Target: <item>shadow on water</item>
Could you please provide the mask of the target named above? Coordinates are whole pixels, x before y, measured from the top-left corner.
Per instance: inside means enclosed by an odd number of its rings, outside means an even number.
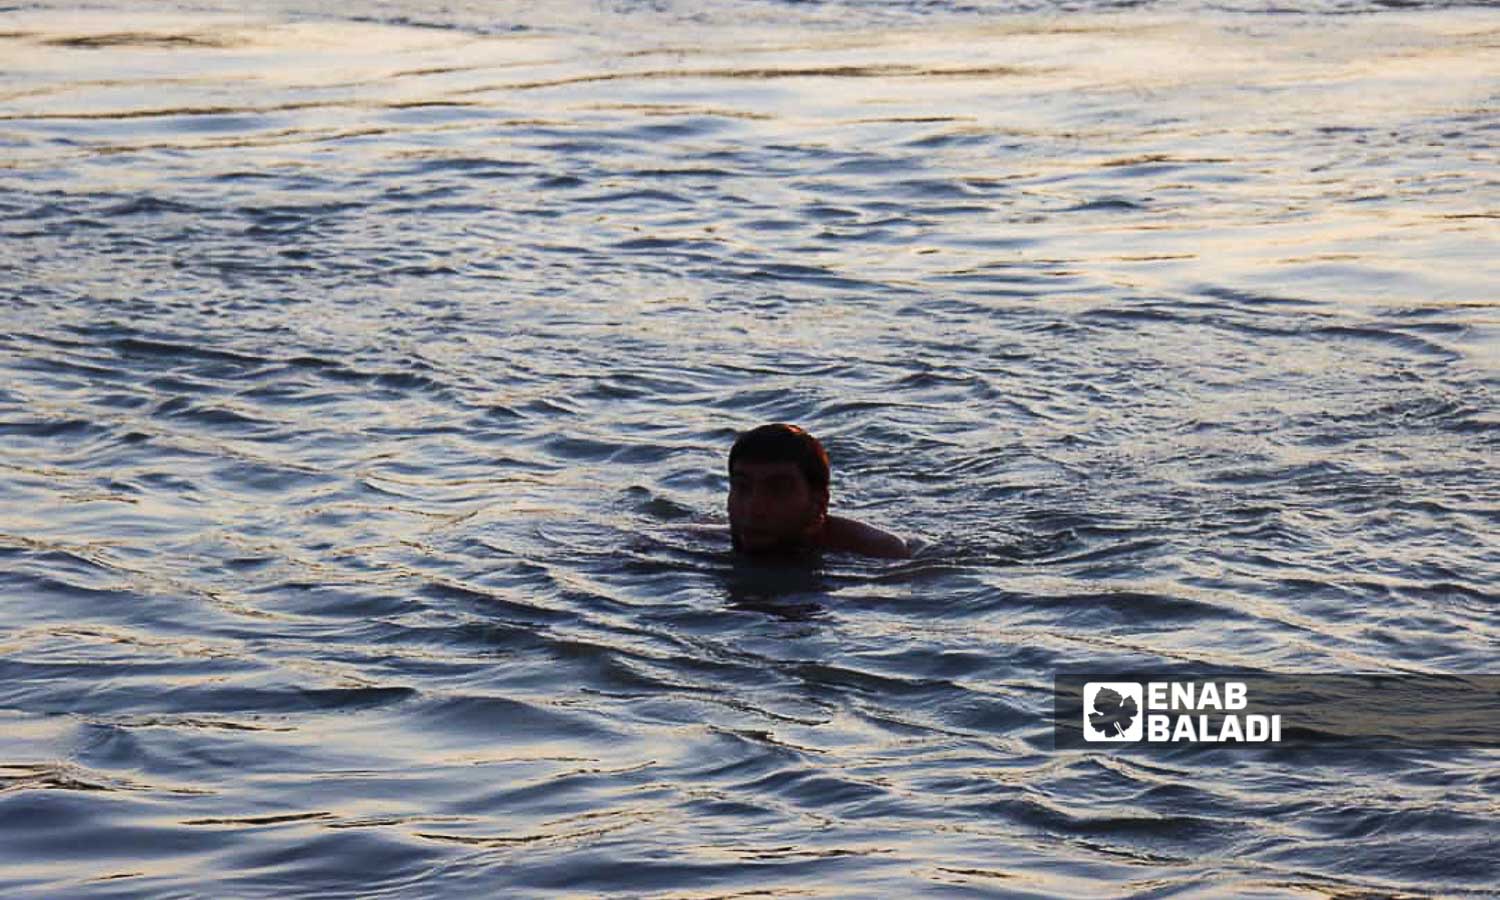
[[[686,525],[675,521],[663,528],[663,521],[678,518],[673,514],[632,529],[624,540],[631,557],[622,563],[600,559],[599,571],[612,570],[653,579],[685,580],[707,589],[711,596],[721,598],[725,608],[761,613],[790,620],[809,620],[825,613],[828,596],[837,586],[839,580],[827,570],[823,556],[818,554],[795,558],[757,559],[732,551],[727,526],[698,523]]]
[[[760,613],[794,621],[804,621],[814,619],[828,612],[824,602],[832,585],[815,560],[770,563],[744,559],[732,554],[729,567],[721,573],[721,584],[727,608]]]

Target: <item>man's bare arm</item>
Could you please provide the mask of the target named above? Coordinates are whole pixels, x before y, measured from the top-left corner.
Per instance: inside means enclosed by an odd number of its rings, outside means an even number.
[[[865,523],[839,516],[828,515],[823,537],[824,546],[831,550],[853,552],[876,557],[896,559],[908,559],[913,555],[907,542],[895,534]]]

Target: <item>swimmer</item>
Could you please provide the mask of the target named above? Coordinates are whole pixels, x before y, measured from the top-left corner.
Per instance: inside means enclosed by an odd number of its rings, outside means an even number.
[[[841,551],[893,559],[908,559],[913,553],[905,540],[880,528],[828,513],[830,471],[827,453],[817,439],[796,426],[781,423],[762,425],[739,436],[729,453],[730,490],[727,503],[732,545],[737,552],[758,555],[790,555],[809,550]]]

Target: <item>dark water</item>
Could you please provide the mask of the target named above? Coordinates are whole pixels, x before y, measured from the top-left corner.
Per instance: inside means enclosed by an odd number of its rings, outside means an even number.
[[[1500,775],[1496,751],[1114,753],[1054,751],[1048,715],[1056,670],[1191,664],[1282,672],[1493,672],[1500,642],[1496,256],[1500,14],[1464,4],[1092,5],[895,3],[285,3],[245,17],[230,4],[12,7],[0,14],[0,602],[0,886],[7,896],[1178,896],[1328,897],[1490,894],[1498,880]],[[720,514],[727,445],[747,425],[799,421],[830,447],[835,507],[926,541],[918,559],[897,563],[830,557],[813,570],[747,568],[695,524]]]

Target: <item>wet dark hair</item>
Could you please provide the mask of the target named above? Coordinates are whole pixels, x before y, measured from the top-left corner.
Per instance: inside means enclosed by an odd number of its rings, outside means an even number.
[[[828,488],[830,477],[828,456],[824,448],[816,438],[797,426],[783,423],[773,423],[757,427],[740,435],[732,447],[728,458],[728,467],[731,477],[736,461],[763,462],[791,462],[797,465],[811,488],[818,490]]]

